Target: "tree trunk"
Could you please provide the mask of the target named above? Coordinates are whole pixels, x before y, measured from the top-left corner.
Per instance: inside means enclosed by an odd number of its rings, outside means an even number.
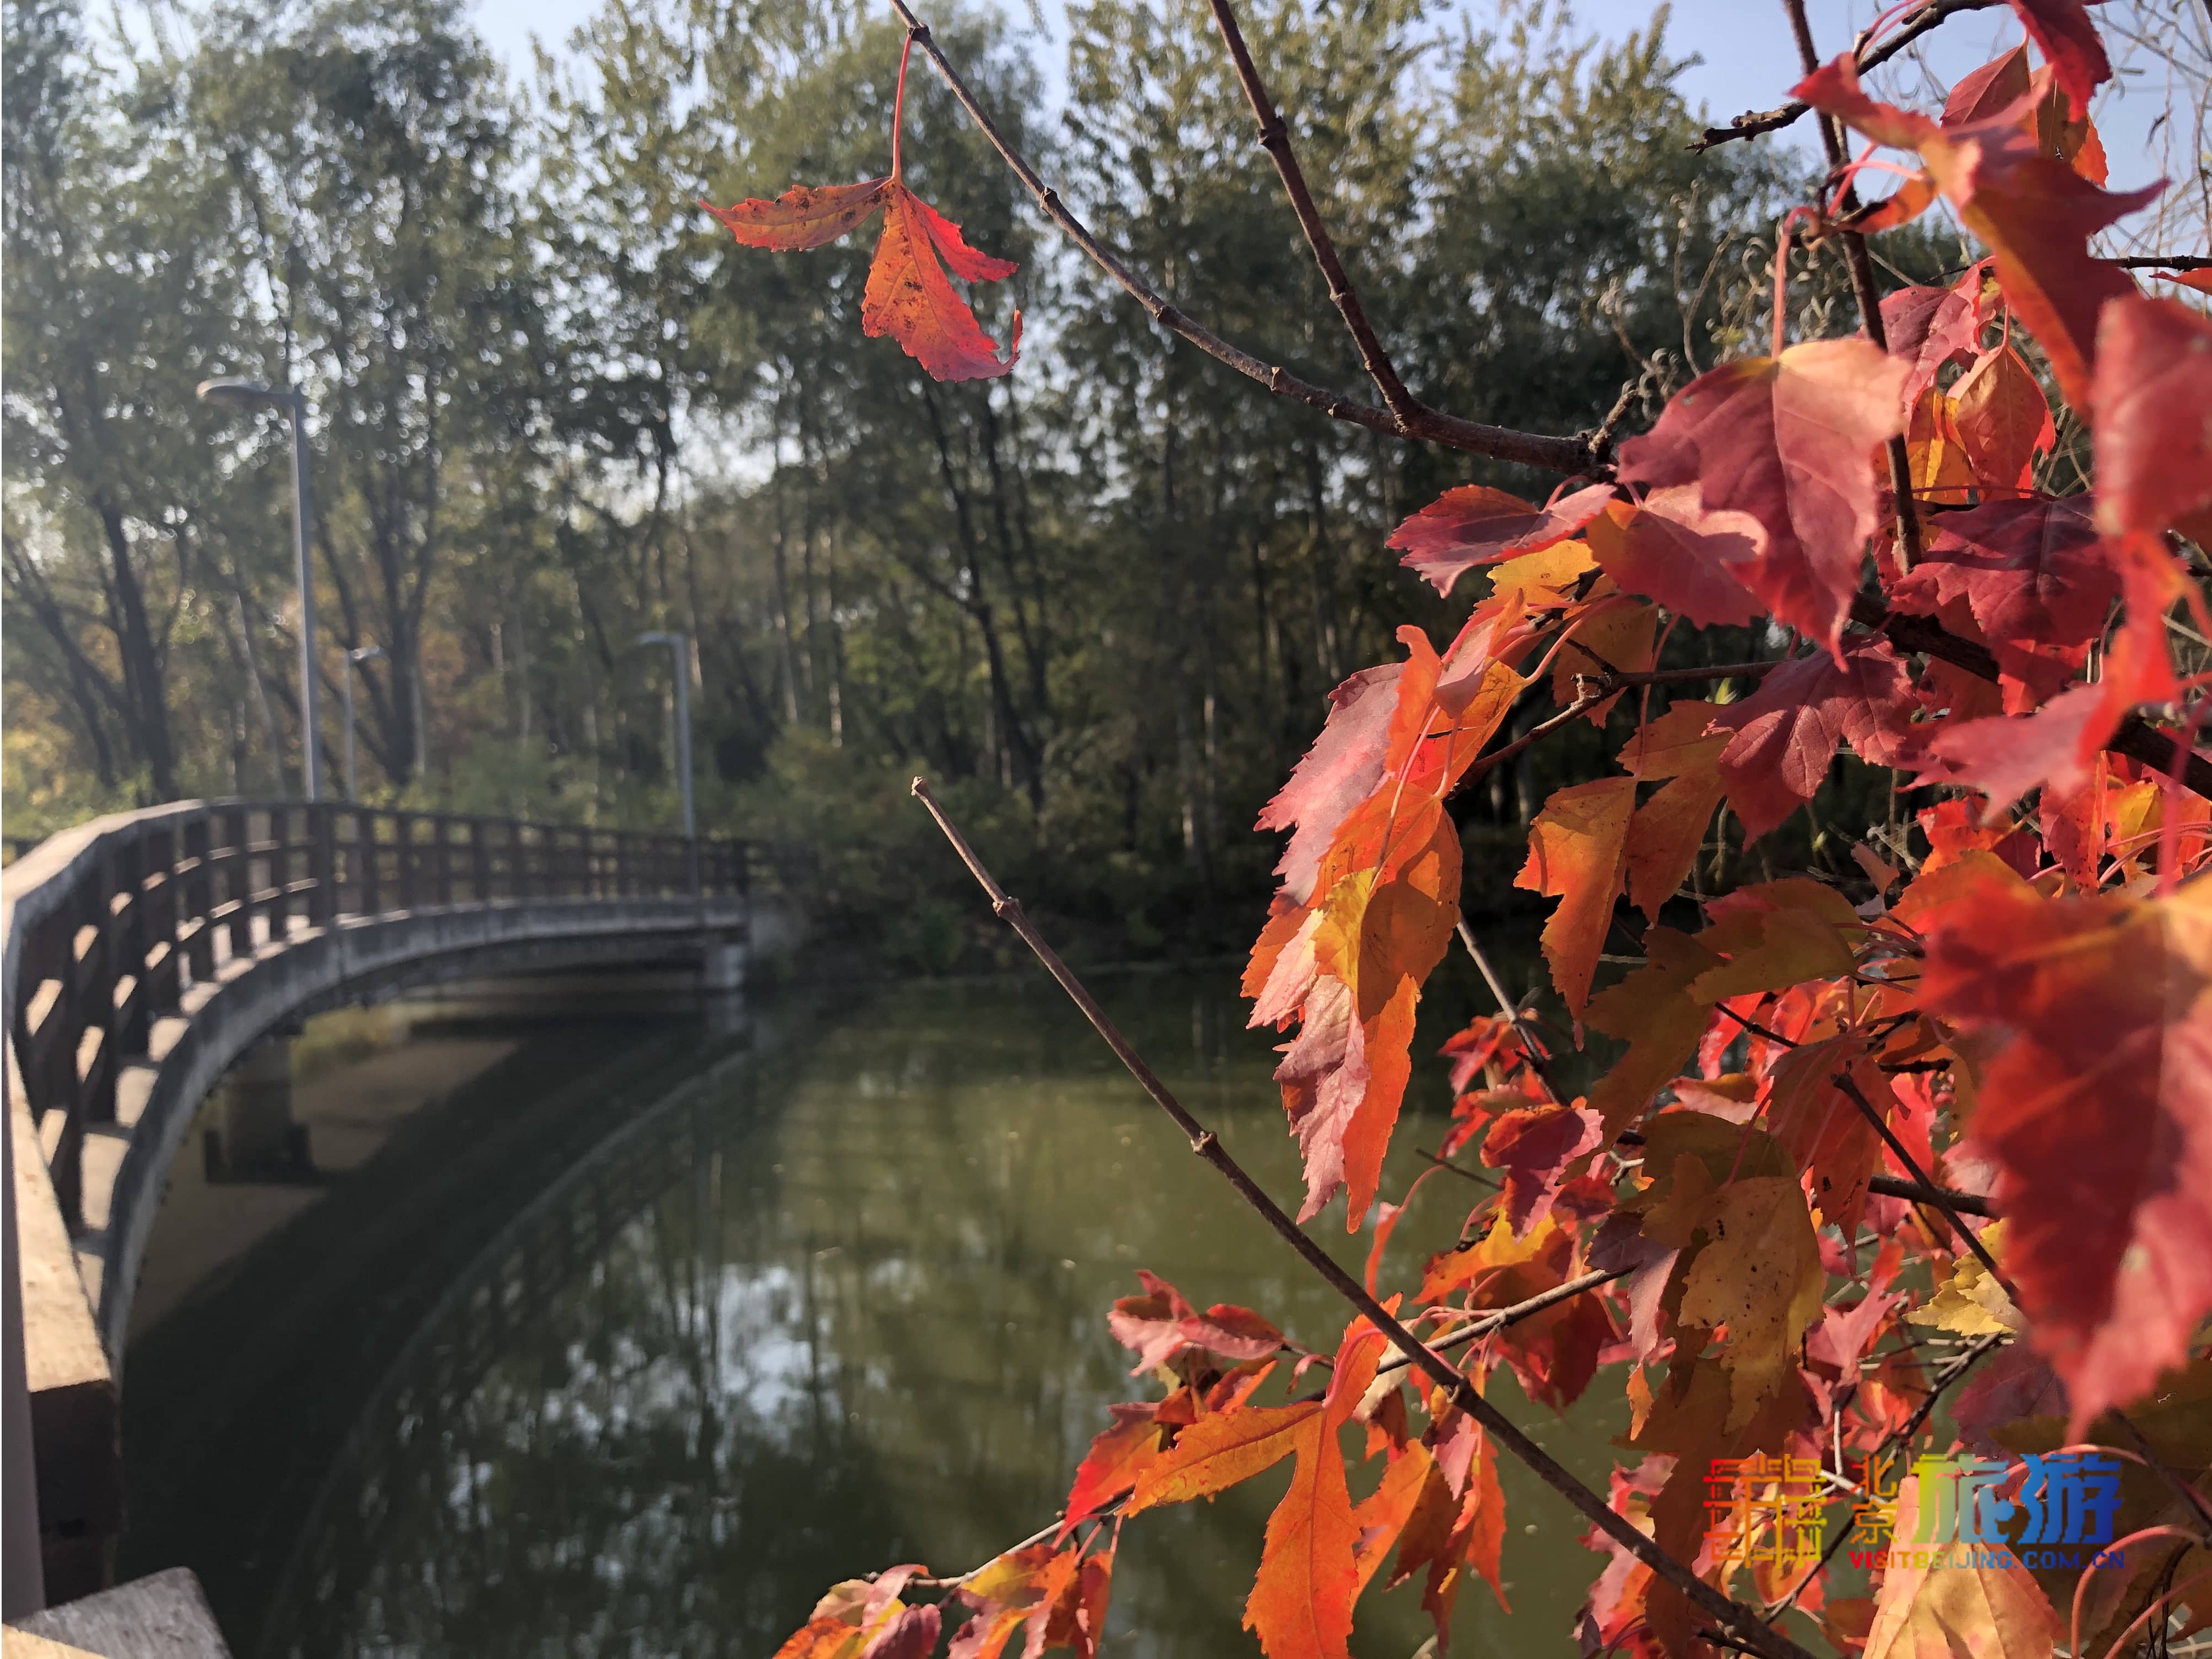
[[[121,510],[106,501],[94,501],[109,550],[117,644],[122,672],[124,697],[136,746],[148,768],[153,793],[160,801],[176,798],[174,763],[161,662],[154,645],[142,592],[131,562],[130,544]]]

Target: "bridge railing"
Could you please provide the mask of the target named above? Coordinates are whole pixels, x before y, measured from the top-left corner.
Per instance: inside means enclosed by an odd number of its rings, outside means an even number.
[[[44,1142],[54,1193],[72,1233],[82,1225],[82,1151],[88,1128],[115,1121],[117,1079],[125,1060],[147,1054],[153,1021],[179,1012],[189,987],[216,982],[222,967],[311,928],[425,909],[553,900],[744,897],[749,879],[744,842],[328,803],[213,801],[119,815],[49,838],[9,867],[5,997],[8,1032],[21,1089]]]

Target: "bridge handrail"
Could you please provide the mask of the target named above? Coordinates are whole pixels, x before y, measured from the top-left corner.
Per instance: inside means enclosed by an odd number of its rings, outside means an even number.
[[[117,1078],[124,1060],[146,1054],[153,1020],[178,1012],[186,987],[216,981],[218,938],[233,957],[255,955],[257,917],[269,942],[343,919],[386,917],[426,908],[563,899],[745,897],[749,884],[748,846],[738,841],[541,823],[509,817],[381,808],[343,802],[217,800],[182,802],[105,817],[49,837],[0,872],[0,995],[15,1085],[36,1126],[60,1111],[59,1133],[44,1134],[52,1190],[72,1233],[82,1225],[82,1153],[88,1127],[114,1121]]]

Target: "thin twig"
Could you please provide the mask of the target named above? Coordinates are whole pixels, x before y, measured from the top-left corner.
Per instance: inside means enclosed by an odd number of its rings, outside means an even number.
[[[1923,552],[1922,528],[1913,493],[1909,453],[1902,434],[1887,439],[1885,447],[1891,477],[1893,507],[1897,521],[1897,556],[1900,568],[1909,572],[1920,562]],[[1837,232],[1867,337],[1875,347],[1887,352],[1886,330],[1873,270],[1863,234],[1839,228]],[[1839,198],[1842,217],[1848,221],[1859,205],[1856,185],[1847,179],[1848,157],[1839,122],[1823,113],[1817,123],[1832,177],[1846,177]],[[1805,71],[1809,76],[1821,63],[1811,34],[1804,0],[1784,0]],[[1778,315],[1775,325],[1778,340],[1782,324]]]
[[[2162,257],[2101,258],[2098,262],[2124,269],[2166,269],[2189,271],[2212,269],[2212,257],[2198,256],[2167,256]]]
[[[1723,1595],[1655,1542],[1538,1445],[1445,1359],[1428,1347],[1297,1224],[1158,1079],[1078,979],[1029,922],[1019,903],[1001,887],[932,794],[926,779],[916,778],[911,787],[991,901],[993,909],[1030,949],[1148,1095],[1188,1138],[1193,1152],[1220,1173],[1246,1203],[1330,1285],[1503,1446],[1597,1528],[1716,1620],[1722,1630],[1769,1659],[1812,1659],[1807,1650],[1784,1634],[1760,1624],[1753,1610]]]
[[[1995,684],[2000,678],[1996,659],[1988,647],[1949,633],[1933,618],[1889,611],[1879,599],[1863,594],[1853,598],[1850,620],[1886,636],[1899,650],[1919,653],[1944,660],[1978,678]],[[2159,772],[2172,774],[2181,750],[2176,738],[2150,726],[2140,714],[2130,714],[2104,745],[2108,751],[2129,756]],[[2212,762],[2191,750],[2182,758],[2181,781],[2192,793],[2212,799]]]
[[[891,5],[981,133],[1051,219],[1083,253],[1134,298],[1160,325],[1276,394],[1313,407],[1330,417],[1392,436],[1411,438],[1567,475],[1602,475],[1606,470],[1586,440],[1528,433],[1424,410],[1409,422],[1386,408],[1365,404],[1290,374],[1217,336],[1168,301],[1105,246],[1077,218],[992,120],[906,0],[891,0]]]
[[[1744,1032],[1786,1048],[1793,1049],[1799,1046],[1798,1042],[1741,1014],[1724,1002],[1715,1005],[1718,1011],[1735,1021]]]
[[[1588,1291],[1629,1275],[1633,1267],[1589,1273],[1503,1309],[1488,1311],[1470,1323],[1427,1343],[1431,1352],[1443,1352],[1496,1332]],[[1413,1355],[1401,1352],[1384,1359],[1376,1369],[1378,1376],[1415,1364]]]
[[[1966,1246],[2016,1307],[2024,1306],[2015,1288],[1986,1247],[1961,1218],[1959,1211],[1936,1185],[1847,1072],[1832,1074],[1832,1081],[1853,1103],[1872,1126],[1916,1182],[1930,1191],[1925,1206],[1942,1218],[1948,1229]]]
[[[1521,1046],[1525,1062],[1541,1084],[1553,1105],[1565,1103],[1548,1070],[1548,1056],[1536,1036],[1530,1029],[1524,1012],[1509,994],[1498,973],[1487,957],[1463,915],[1455,919],[1457,936],[1480,973],[1503,1014],[1512,1025]]]
[[[1863,43],[1856,56],[1856,68],[1863,74],[1894,57],[1952,15],[2004,3],[2004,0],[1935,0],[1879,46],[1870,48]],[[1701,152],[1729,141],[1753,137],[1790,126],[1809,112],[1811,106],[1801,100],[1794,100],[1776,108],[1738,116],[1725,127],[1709,129],[1688,148]]]
[[[1894,1198],[1947,1207],[1957,1212],[1988,1218],[1993,1216],[1987,1200],[1982,1196],[1918,1181],[1878,1173],[1869,1176],[1869,1190]]]
[[[1416,1154],[1434,1166],[1473,1182],[1494,1190],[1499,1187],[1499,1182],[1466,1168],[1447,1158],[1423,1149],[1415,1148]]]
[[[1315,203],[1289,138],[1288,130],[1257,70],[1228,0],[1208,0],[1214,21],[1231,58],[1240,83],[1257,121],[1259,143],[1270,155],[1335,305],[1360,354],[1362,362],[1391,411],[1407,423],[1430,411],[1407,391],[1369,320]]]
[[[1894,1445],[1908,1443],[1925,1422],[1945,1392],[1986,1354],[2009,1340],[2009,1333],[1997,1332],[1985,1335],[1946,1364],[1905,1423],[1885,1438],[1869,1455],[1869,1464]],[[1838,1528],[1818,1560],[1780,1601],[1765,1609],[1771,1619],[1792,1607],[1802,1593],[1822,1571],[1853,1532],[1851,1528]]]
[[[1054,1538],[1068,1525],[1064,1517],[1056,1519],[1035,1533],[1001,1551],[1000,1554],[963,1574],[953,1577],[921,1577],[907,1579],[907,1586],[915,1589],[955,1589],[976,1577],[1000,1559]],[[1111,1515],[1126,1500],[1116,1497],[1082,1519],[1099,1519]]]
[[[2164,1462],[2140,1428],[2124,1413],[2112,1407],[2108,1413],[2134,1442],[2148,1467],[2160,1476],[2184,1501],[2185,1505],[2193,1510],[2209,1526],[2212,1526],[2212,1503]]]
[[[1878,1194],[1917,1202],[1946,1205],[1961,1212],[1989,1218],[1993,1214],[1985,1198],[1971,1193],[1878,1172],[1869,1177],[1869,1190]],[[1642,1147],[1648,1143],[1642,1132],[1628,1128],[1617,1135],[1614,1145],[1632,1149]]]

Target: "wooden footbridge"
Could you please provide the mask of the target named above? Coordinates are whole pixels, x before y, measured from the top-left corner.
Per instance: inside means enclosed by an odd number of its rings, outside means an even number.
[[[185,802],[100,818],[31,847],[0,875],[0,992],[7,1021],[6,1261],[0,1273],[4,1359],[6,1519],[9,1611],[21,1610],[26,1576],[42,1580],[39,1605],[89,1593],[107,1583],[123,1504],[118,1401],[131,1296],[167,1173],[203,1099],[237,1060],[308,1015],[430,982],[598,967],[695,965],[710,992],[740,988],[750,914],[747,849],[739,842],[321,803]]]

